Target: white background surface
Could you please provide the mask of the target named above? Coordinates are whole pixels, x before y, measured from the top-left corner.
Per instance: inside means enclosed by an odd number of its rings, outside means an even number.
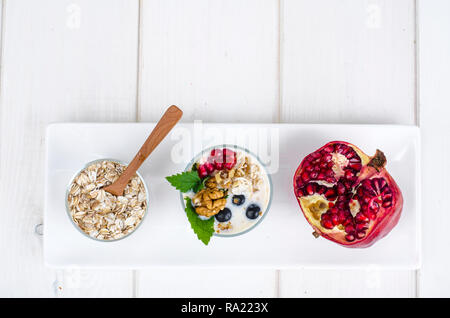
[[[450,154],[449,128],[450,24],[450,2],[443,0],[344,0],[190,0],[134,0],[71,1],[51,0],[3,0],[1,19],[0,199],[2,203],[0,229],[0,296],[74,297],[221,296],[279,296],[283,297],[342,296],[409,297],[450,296],[450,283],[447,227],[450,221],[447,205],[449,169],[440,165]],[[168,104],[177,104],[185,110],[184,122],[196,119],[213,122],[383,123],[419,125],[422,131],[423,217],[423,267],[419,270],[316,270],[306,269],[284,270],[175,270],[169,269],[136,271],[70,270],[53,270],[43,266],[42,239],[33,230],[42,221],[43,207],[44,128],[48,123],[58,121],[93,121],[118,122],[155,121]]]

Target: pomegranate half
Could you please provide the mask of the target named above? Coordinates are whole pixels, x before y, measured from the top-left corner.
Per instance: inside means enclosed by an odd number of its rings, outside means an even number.
[[[383,153],[378,149],[373,157],[369,157],[354,145],[341,141],[332,141],[305,157],[297,169],[294,178],[294,188],[295,194],[304,215],[315,231],[313,235],[317,237],[322,236],[345,247],[357,248],[368,247],[389,233],[398,222],[402,211],[403,199],[400,189],[385,168],[386,159]]]

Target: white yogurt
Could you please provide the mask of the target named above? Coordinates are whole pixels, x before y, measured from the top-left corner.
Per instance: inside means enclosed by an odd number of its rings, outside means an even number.
[[[232,215],[231,219],[225,222],[218,222],[215,216],[215,234],[221,236],[230,236],[238,234],[248,230],[256,225],[264,216],[269,206],[271,194],[271,190],[270,181],[265,169],[256,157],[241,149],[237,149],[232,147],[227,148],[236,152],[237,162],[235,167],[237,167],[248,157],[251,164],[256,167],[255,172],[251,174],[258,177],[261,180],[256,191],[252,186],[252,182],[243,177],[232,179],[235,181],[239,180],[239,186],[229,188],[228,193],[226,208],[230,209]],[[251,219],[246,216],[246,209],[252,204],[256,204],[261,209],[257,218]],[[244,195],[245,199],[244,203],[238,206],[232,202],[234,195]],[[193,161],[199,163],[205,162],[210,153],[208,152]],[[192,199],[195,194],[192,191],[183,195]]]

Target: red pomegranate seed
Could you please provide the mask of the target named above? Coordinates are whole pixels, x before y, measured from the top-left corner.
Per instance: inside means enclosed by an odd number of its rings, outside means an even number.
[[[360,171],[362,167],[363,166],[359,163],[349,163],[348,167],[349,167],[357,171]]]
[[[373,211],[374,213],[378,212],[379,208],[379,204],[374,200],[369,204],[369,209]]]
[[[347,146],[346,146],[342,144],[338,144],[337,146],[336,144],[335,151],[336,152],[338,153],[341,154],[346,150],[347,150]]]
[[[323,156],[323,160],[326,165],[324,166],[327,166],[327,163],[331,161],[332,159],[332,155],[329,153],[328,153]]]
[[[306,193],[310,195],[314,194],[315,190],[315,186],[314,188],[315,184],[313,183],[309,183],[306,187]]]
[[[339,223],[339,219],[338,215],[334,214],[331,216],[331,220],[333,224],[334,225],[338,225]]]
[[[330,145],[330,146],[325,147],[323,150],[326,152],[333,152],[334,151],[334,147]]]
[[[363,189],[362,187],[359,187],[356,192],[358,197],[362,198],[364,196]]]
[[[215,149],[211,150],[210,156],[216,158],[214,159],[218,160],[222,161],[223,155],[223,151],[220,149]]]
[[[354,241],[355,239],[355,238],[353,234],[347,234],[345,237],[346,240],[350,242]]]
[[[327,199],[331,201],[335,199],[336,199],[337,195],[336,190],[334,188],[330,188],[324,193],[326,194],[324,194]]]
[[[352,224],[353,222],[351,217],[348,217],[346,214],[345,219],[342,223],[345,227],[346,226]]]
[[[346,189],[344,185],[345,184],[339,183],[337,185],[337,191],[338,195],[343,195],[345,193]]]
[[[353,225],[351,223],[349,226],[348,224],[345,228],[345,232],[350,233],[354,231],[355,229]]]
[[[392,205],[392,201],[386,201],[382,203],[383,208],[388,208]]]
[[[308,173],[304,172],[301,174],[302,181],[303,180],[305,182],[309,181],[310,178]]]
[[[226,156],[235,156],[236,154],[235,152],[227,148],[223,148],[222,151],[223,155]]]
[[[371,189],[372,185],[371,186],[371,181],[368,179],[364,179],[366,180],[363,180],[362,184],[361,184],[364,188],[369,189]]]
[[[323,224],[321,225],[327,229],[332,229],[334,226],[332,221],[330,220],[323,220],[321,223]]]
[[[200,178],[204,178],[209,175],[208,174],[208,173],[205,166],[204,165],[200,165],[198,168],[198,173]]]
[[[224,169],[231,170],[235,164],[235,162],[227,162],[228,163],[225,163],[224,167],[226,168]]]
[[[344,210],[345,208],[345,202],[341,200],[340,201],[341,197],[339,197],[337,202],[336,203],[337,208],[341,210]]]
[[[356,230],[359,231],[366,230],[368,228],[367,224],[363,223],[360,223],[356,225]]]
[[[206,162],[205,164],[204,162],[204,167],[205,167],[208,173],[212,173],[213,172],[215,168],[214,168],[213,164],[209,163],[211,162]]]
[[[350,159],[356,155],[354,151],[350,151],[346,154],[346,158],[349,159]]]
[[[229,149],[225,148],[222,150],[223,156],[224,167],[229,170],[233,168],[236,163],[237,159],[236,158],[236,153]]]
[[[361,223],[365,223],[369,221],[369,218],[361,212],[359,212],[356,216],[355,218],[356,222]]]
[[[340,211],[338,212],[339,222],[339,223],[343,224],[345,221],[347,217],[344,212]]]
[[[380,190],[380,185],[378,179],[373,179],[372,182],[372,186],[375,191],[377,194],[381,193]]]
[[[329,209],[329,211],[331,214],[335,214],[338,213],[339,210],[335,207],[333,207]]]
[[[327,170],[323,172],[326,176],[334,179],[333,176],[334,178],[334,174],[333,170]]]

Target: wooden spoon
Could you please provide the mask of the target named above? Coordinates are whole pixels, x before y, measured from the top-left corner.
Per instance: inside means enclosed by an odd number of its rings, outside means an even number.
[[[123,195],[124,188],[125,188],[131,178],[142,164],[152,152],[167,135],[170,131],[180,119],[183,113],[179,108],[173,105],[168,108],[151,133],[134,158],[117,180],[112,184],[104,188],[104,190],[114,195],[119,196]]]

